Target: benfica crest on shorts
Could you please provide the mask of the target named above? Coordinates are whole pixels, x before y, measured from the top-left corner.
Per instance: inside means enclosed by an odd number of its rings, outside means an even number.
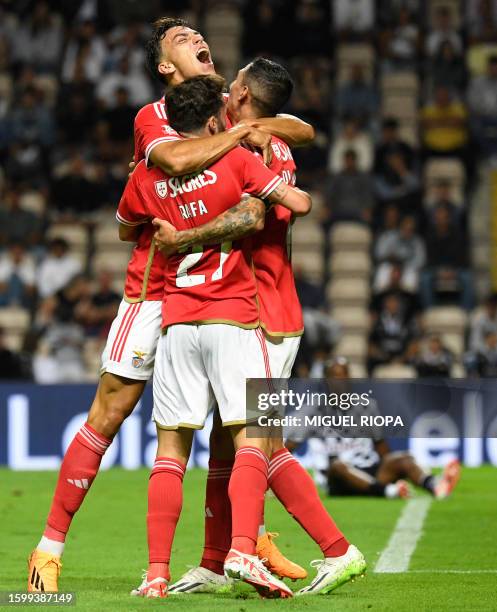
[[[136,351],[133,351],[134,355],[132,358],[132,366],[137,369],[143,366],[144,362],[144,357],[147,353],[143,352],[135,350]]]
[[[167,194],[167,181],[155,181],[154,184],[155,184],[155,188],[157,195],[161,198],[166,198]]]

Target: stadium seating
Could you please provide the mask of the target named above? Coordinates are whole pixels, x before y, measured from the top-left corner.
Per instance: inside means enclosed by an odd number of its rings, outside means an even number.
[[[334,250],[363,250],[369,252],[372,240],[372,234],[370,229],[366,226],[358,223],[348,222],[335,223],[330,232],[330,238],[331,244]]]
[[[22,347],[24,337],[29,328],[30,320],[30,316],[28,311],[19,307],[4,307],[0,309],[0,326],[4,331],[4,337],[7,348],[14,351],[19,351]]]
[[[118,228],[115,222],[112,225],[106,224],[99,225],[95,230],[94,237],[95,248],[97,252],[101,250],[120,252],[124,252],[129,256],[131,248],[131,243],[118,240]]]
[[[386,117],[393,117],[399,120],[399,122],[408,121],[415,121],[418,112],[417,107],[417,100],[410,95],[388,94],[389,95],[384,95],[382,103],[382,114]]]
[[[12,93],[12,78],[7,74],[0,74],[0,98],[6,102],[10,101]]]
[[[323,279],[324,269],[322,258],[317,252],[309,252],[302,250],[292,249],[292,265],[296,268],[302,270],[305,275],[311,280],[318,283],[321,283]]]
[[[442,333],[442,341],[447,348],[453,353],[456,358],[460,358],[464,351],[464,344],[465,342],[464,335],[460,333]]]
[[[30,320],[29,314],[27,310],[19,307],[4,307],[0,309],[0,326],[10,331],[23,332],[27,330]]]
[[[101,365],[101,354],[106,342],[101,339],[91,338],[86,340],[83,349],[83,357],[88,375],[89,380],[95,379],[99,373]]]
[[[358,251],[339,251],[334,254],[331,259],[331,271],[334,278],[358,278],[369,279],[372,266],[371,258],[368,253],[360,250]]]
[[[452,158],[429,159],[425,166],[425,185],[429,186],[434,182],[444,179],[451,183],[463,188],[466,180],[464,166],[459,160]]]
[[[425,159],[419,145],[419,111],[428,101],[438,65],[427,55],[424,43],[429,37],[439,7],[448,6],[462,44],[470,78],[486,73],[488,56],[497,53],[497,43],[474,44],[473,24],[463,22],[467,4],[456,0],[431,0],[427,3],[408,2],[421,42],[415,61],[409,54],[411,32],[395,31],[404,27],[395,21],[399,2],[391,2],[392,12],[375,2],[375,22],[365,31],[355,31],[353,26],[330,36],[336,24],[326,23],[327,33],[319,41],[308,34],[325,23],[312,23],[311,13],[323,9],[325,3],[298,3],[299,10],[286,11],[271,1],[244,22],[242,5],[249,9],[249,0],[205,0],[180,8],[208,40],[219,73],[230,80],[246,58],[256,56],[258,22],[288,23],[290,32],[305,31],[306,35],[293,37],[289,48],[280,50],[297,84],[288,111],[308,119],[316,126],[318,137],[313,150],[295,152],[299,183],[312,194],[313,209],[306,218],[298,219],[292,228],[292,258],[294,267],[325,290],[327,301],[322,305],[341,326],[342,335],[334,353],[350,357],[353,376],[364,375],[370,320],[371,285],[376,263],[371,257],[382,212],[375,218],[374,231],[360,222],[336,222],[326,236],[322,222],[334,202],[327,189],[326,149],[334,143],[335,130],[345,137],[344,118],[354,114],[366,139],[378,146],[381,120],[389,116],[398,119],[401,138],[415,147],[413,171],[420,180],[419,212],[433,205],[439,180],[449,180],[451,201],[463,208],[460,217],[469,220],[472,271],[478,298],[497,285],[497,208],[497,171],[492,169],[493,161],[482,153],[470,185],[464,164],[455,157]],[[132,245],[118,240],[114,209],[105,206],[88,214],[65,223],[52,220],[62,218],[51,206],[56,180],[71,170],[73,152],[80,153],[84,163],[83,175],[97,183],[103,202],[114,201],[126,178],[126,159],[132,149],[130,120],[129,141],[104,136],[115,132],[114,94],[102,96],[103,83],[122,78],[119,72],[120,57],[128,56],[131,71],[139,72],[143,57],[142,43],[150,28],[138,18],[129,32],[123,22],[111,26],[96,13],[96,48],[89,55],[105,48],[104,61],[90,57],[71,69],[70,49],[78,47],[78,27],[60,3],[49,3],[51,23],[62,28],[64,43],[52,63],[20,60],[13,35],[31,16],[14,1],[3,10],[1,21],[10,44],[0,39],[0,54],[3,60],[0,78],[0,147],[5,164],[0,167],[0,192],[22,180],[19,190],[21,207],[47,222],[49,229],[31,254],[38,265],[43,256],[44,243],[57,236],[66,239],[85,271],[91,274],[92,289],[99,290],[98,272],[111,271],[113,288],[120,294]],[[462,374],[461,356],[464,352],[469,316],[456,306],[440,306],[421,313],[422,332],[439,334],[457,358],[452,372]],[[328,93],[349,80],[352,66],[361,65],[366,79],[378,92],[382,107],[372,116],[362,116],[360,103],[340,114]],[[17,168],[10,151],[24,143],[10,128],[23,113],[21,92],[26,88],[36,89],[39,115],[34,114],[27,139],[34,138],[31,156],[38,147],[43,159],[32,175],[28,154],[21,156],[29,171]],[[0,309],[0,326],[4,326],[7,345],[19,349],[31,318],[25,310],[11,307]],[[97,377],[102,340],[88,339],[83,354],[90,378]],[[415,374],[412,367],[393,364],[375,368],[378,376],[412,378]],[[461,101],[467,100],[456,69],[448,76]],[[278,56],[270,47],[276,42],[261,35],[260,52]],[[129,86],[130,118],[139,102]],[[94,70],[82,87],[80,68]],[[376,194],[378,209],[392,197]],[[66,90],[68,109],[58,102]],[[326,40],[322,54],[315,43]],[[369,175],[377,189],[379,184],[373,172]],[[88,114],[77,109],[88,102]],[[402,54],[397,57],[393,39]],[[418,227],[426,228],[425,218]],[[470,127],[473,118],[468,108]]]
[[[351,332],[367,334],[370,326],[370,320],[368,310],[362,307],[342,307],[344,306],[334,308],[331,313],[334,319],[335,319],[340,323],[342,330],[345,335]]]
[[[406,365],[402,364],[387,364],[385,365],[377,366],[373,372],[373,377],[383,379],[412,379],[417,377],[416,369],[411,366]]]
[[[464,310],[456,306],[442,306],[428,309],[424,314],[423,321],[424,326],[427,332],[432,333],[438,332],[459,333],[463,333],[467,322],[467,316]]]
[[[365,366],[361,363],[357,363],[352,361],[349,368],[351,378],[366,378],[367,374]]]
[[[419,90],[419,80],[417,74],[407,71],[409,72],[401,72],[385,73],[381,78],[381,87],[382,95],[393,95],[409,97],[417,97]]]
[[[459,0],[431,0],[428,4],[428,21],[430,26],[433,26],[435,22],[434,18],[436,13],[441,7],[448,8],[451,14],[451,21],[456,28],[460,27],[461,19],[461,4]]]
[[[383,117],[392,117],[398,120],[401,137],[405,139],[413,146],[417,146],[418,142],[417,113],[417,106],[420,86],[418,76],[412,72],[394,72],[392,73],[386,73],[382,76],[380,85],[382,97],[382,106],[381,111]]]
[[[236,6],[229,5],[230,3],[223,2],[214,4],[210,10],[206,12],[205,29],[207,38],[213,57],[223,57],[223,73],[225,77],[229,79],[234,77],[240,65],[240,54],[239,43],[241,32],[242,23],[239,11]]]
[[[298,219],[291,228],[292,242],[293,247],[297,249],[307,249],[322,252],[324,241],[323,231],[318,223],[312,219],[303,218],[305,219]]]
[[[87,227],[82,225],[56,223],[51,226],[47,233],[47,239],[61,238],[65,239],[71,248],[71,254],[79,260],[83,268],[87,265],[89,238]]]
[[[131,245],[128,251],[117,251],[113,249],[102,249],[94,257],[92,262],[94,271],[97,273],[103,271],[108,271],[121,277],[126,269],[129,260]]]
[[[305,219],[312,219],[318,222],[321,218],[322,213],[325,205],[323,195],[318,191],[310,191],[310,195],[312,200],[312,207],[311,211]],[[297,225],[300,221],[300,219],[296,221]]]
[[[20,204],[23,210],[29,211],[41,217],[45,213],[46,207],[46,201],[44,196],[39,192],[33,190],[23,193],[20,198]]]
[[[350,67],[355,64],[361,65],[363,69],[365,78],[372,81],[374,74],[374,67],[375,53],[373,47],[368,44],[342,44],[338,46],[336,59],[338,68],[337,83],[340,84],[348,80],[350,73]]]
[[[335,349],[335,354],[346,357],[352,361],[362,363],[366,356],[367,350],[367,342],[363,333],[348,333],[341,338]]]
[[[340,306],[360,306],[364,307],[369,301],[370,297],[370,289],[369,282],[364,279],[354,278],[333,280],[327,285],[327,296],[333,307]]]

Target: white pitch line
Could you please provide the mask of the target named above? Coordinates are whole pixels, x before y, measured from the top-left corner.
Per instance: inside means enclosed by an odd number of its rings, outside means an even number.
[[[419,539],[422,533],[423,524],[429,508],[432,502],[431,497],[422,497],[409,500],[402,512],[386,547],[381,554],[376,564],[374,571],[376,573],[402,573],[408,570],[411,557],[415,550]]]
[[[432,570],[426,569],[420,569],[418,570],[408,570],[407,573],[409,574],[413,573],[422,574],[459,574],[497,574],[497,569],[493,569],[479,570],[478,569],[472,570],[448,569],[436,569]]]

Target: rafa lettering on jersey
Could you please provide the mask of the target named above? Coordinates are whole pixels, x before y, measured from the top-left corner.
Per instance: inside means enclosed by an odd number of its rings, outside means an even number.
[[[209,213],[207,208],[202,200],[198,200],[187,204],[182,205],[178,205],[181,215],[183,219],[187,219],[196,217],[198,215],[203,215]]]

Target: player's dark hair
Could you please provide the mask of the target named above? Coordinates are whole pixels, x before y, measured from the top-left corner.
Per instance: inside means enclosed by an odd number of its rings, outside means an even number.
[[[225,86],[225,82],[223,78],[217,75],[203,75],[191,78],[176,86],[169,88],[165,94],[165,101],[170,127],[179,132],[190,133],[202,130],[211,116],[218,116],[224,105],[223,93]]]
[[[281,65],[271,60],[264,58],[256,58],[248,67],[244,74],[244,80],[250,91],[254,105],[259,111],[261,116],[269,117],[275,115],[279,112],[289,99],[292,93],[294,85],[291,77],[288,71]]]
[[[180,18],[168,17],[163,17],[154,22],[152,35],[145,45],[146,53],[146,65],[152,76],[165,83],[168,81],[165,76],[158,72],[158,67],[161,57],[161,42],[164,38],[168,30],[175,27],[190,27],[186,21]]]

